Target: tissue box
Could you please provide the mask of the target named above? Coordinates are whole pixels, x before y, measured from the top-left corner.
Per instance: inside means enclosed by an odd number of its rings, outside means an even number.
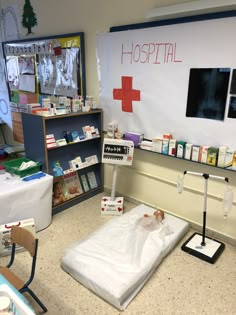
[[[125,140],[128,140],[133,141],[135,147],[138,147],[141,142],[142,140],[143,142],[143,134],[134,132],[126,132],[125,135]]]
[[[0,226],[0,256],[10,255],[12,246],[10,243],[11,237],[11,230],[12,226],[19,226],[27,229],[28,230],[35,236],[35,228],[34,219],[32,218],[24,220],[22,220],[17,222],[13,222],[1,225]],[[16,247],[16,251],[24,250],[23,247],[17,245]]]

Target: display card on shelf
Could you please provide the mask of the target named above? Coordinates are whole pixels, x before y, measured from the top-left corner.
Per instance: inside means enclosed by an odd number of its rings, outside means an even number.
[[[92,156],[87,157],[86,156],[85,161],[90,165],[98,163],[98,160],[97,155],[94,155]]]
[[[84,192],[88,192],[90,190],[87,178],[85,174],[84,174],[80,176],[80,178],[83,189]]]
[[[57,206],[57,205],[61,204],[67,200],[67,192],[63,177],[59,177],[57,181],[53,183],[53,196],[52,200],[53,202],[53,206]]]
[[[95,173],[94,171],[90,171],[92,172],[88,172],[87,175],[88,180],[90,188],[93,189],[97,187],[98,186]]]
[[[70,172],[64,175],[64,182],[66,187],[67,197],[69,199],[70,199],[83,193],[82,187],[81,185],[77,171],[72,171],[74,172]]]

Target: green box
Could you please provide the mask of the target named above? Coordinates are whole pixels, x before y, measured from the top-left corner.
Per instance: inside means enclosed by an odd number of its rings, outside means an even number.
[[[23,162],[27,162],[32,161],[32,160],[25,158],[19,158],[17,159],[16,159],[1,163],[5,166],[6,171],[12,174],[19,175],[17,176],[23,177],[39,172],[41,167],[41,163],[36,161],[37,165],[33,166],[23,170],[19,170],[19,168]]]

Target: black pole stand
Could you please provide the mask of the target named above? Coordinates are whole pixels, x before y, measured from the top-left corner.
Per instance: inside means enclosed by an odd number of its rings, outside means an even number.
[[[182,250],[194,256],[207,262],[212,264],[216,262],[216,261],[223,251],[225,247],[224,243],[220,242],[217,240],[207,237],[206,236],[206,219],[207,199],[208,179],[211,177],[218,179],[223,179],[228,182],[228,178],[220,177],[207,174],[203,174],[192,172],[184,171],[184,175],[188,173],[194,175],[203,176],[205,180],[204,198],[203,211],[203,219],[202,234],[196,233],[193,234],[181,247]]]

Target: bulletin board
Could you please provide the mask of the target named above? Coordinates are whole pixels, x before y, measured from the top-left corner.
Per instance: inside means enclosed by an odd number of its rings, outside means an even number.
[[[104,129],[112,121],[117,121],[120,131],[133,131],[143,133],[145,138],[150,139],[156,136],[160,137],[165,133],[171,133],[175,139],[187,141],[194,144],[214,146],[226,145],[235,149],[236,111],[236,43],[235,39],[236,19],[236,11],[221,13],[148,23],[115,27],[111,28],[111,32],[97,35],[97,57],[100,85],[100,100],[104,113]]]
[[[13,129],[14,141],[23,142],[23,134],[21,124],[21,112],[24,111],[24,104],[38,103],[42,106],[42,99],[50,97],[53,103],[58,96],[65,96],[71,98],[77,95],[86,96],[85,64],[84,38],[84,32],[76,33],[24,40],[10,41],[2,43],[6,67],[6,76],[10,99],[13,123]]]

